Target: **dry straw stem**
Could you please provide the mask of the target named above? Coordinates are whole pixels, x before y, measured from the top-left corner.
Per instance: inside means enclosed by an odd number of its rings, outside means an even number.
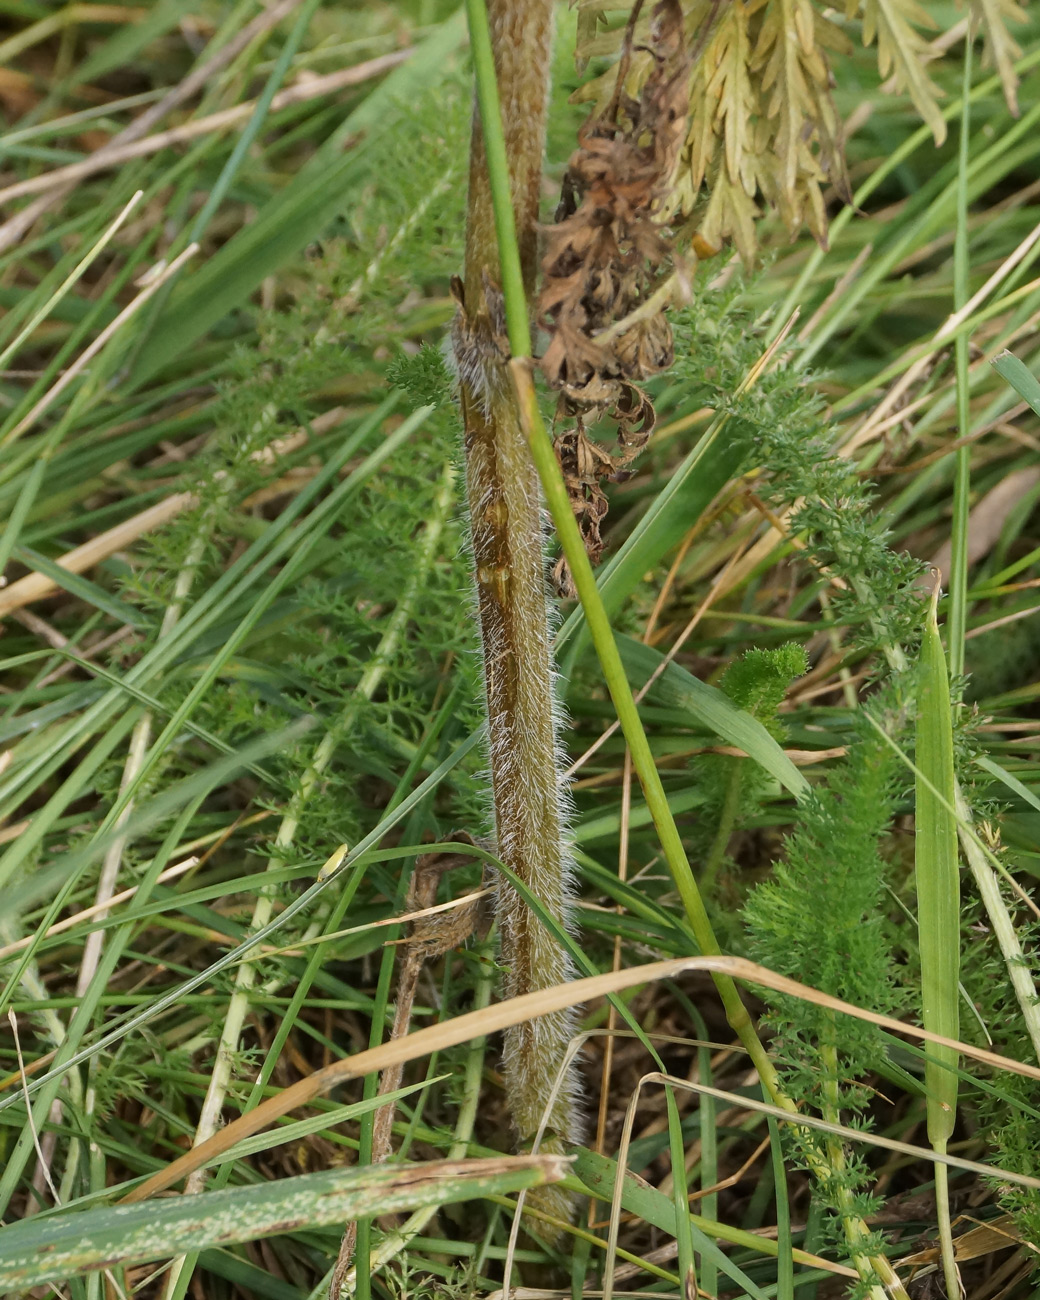
[[[22,346],[46,317],[78,282],[123,225],[143,197],[143,190],[137,190],[131,197],[115,218],[63,282],[35,313],[0,353],[0,370],[4,369],[12,357],[16,356]]]
[[[37,942],[42,942],[84,923],[101,914],[107,914],[108,910],[130,900],[138,891],[139,886],[135,885],[109,897],[106,901],[94,904],[54,924],[41,936],[29,935],[0,947],[0,962]],[[164,871],[156,878],[156,884],[165,884],[179,877],[199,864],[200,858],[191,856]],[[5,1082],[0,1079],[0,1092]]]
[[[58,397],[102,349],[112,336],[146,304],[181,268],[199,249],[198,243],[192,243],[168,265],[159,264],[155,273],[142,290],[101,332],[36,403],[21,421],[5,434],[0,443],[3,447],[7,447],[19,438],[51,407]]]
[[[85,159],[0,188],[0,203],[73,185],[91,176],[137,158],[148,156],[165,148],[185,143],[202,136],[221,131],[247,120],[255,110],[258,101],[248,101],[141,139],[104,147]],[[312,76],[277,94],[270,104],[269,113],[335,93],[383,74],[410,57],[411,49],[402,49],[324,76]]]
[[[124,1198],[124,1202],[137,1202],[168,1188],[231,1149],[237,1143],[344,1082],[507,1029],[540,1016],[551,1015],[613,993],[694,971],[707,972],[767,988],[921,1041],[954,1049],[977,1062],[1040,1082],[1040,1069],[966,1043],[950,1040],[897,1019],[857,1007],[771,971],[746,959],[718,955],[671,959],[573,981],[520,996],[423,1029],[329,1065],[294,1084],[231,1123],[211,1138],[141,1183]],[[793,1123],[801,1117],[784,1108],[784,1112]]]
[[[193,492],[175,494],[135,515],[60,557],[55,562],[70,573],[82,573],[133,543],[141,537],[161,527],[198,502]],[[347,408],[337,407],[313,419],[308,429],[299,429],[254,453],[252,459],[258,463],[272,466],[278,456],[283,456],[305,444],[312,434],[317,435],[336,427],[344,417]],[[0,590],[0,619],[36,601],[48,598],[62,589],[53,580],[41,573],[31,573]],[[245,502],[249,505],[255,498],[255,494]]]
[[[145,535],[161,527],[196,503],[193,493],[177,493],[144,510],[69,552],[55,562],[69,573],[82,573]],[[62,589],[51,578],[39,573],[31,573],[0,591],[0,619],[26,605],[53,595]]]

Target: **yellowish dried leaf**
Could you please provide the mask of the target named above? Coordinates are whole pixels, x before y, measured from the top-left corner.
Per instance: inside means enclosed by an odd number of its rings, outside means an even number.
[[[985,39],[983,58],[984,66],[993,67],[999,74],[1009,110],[1017,117],[1019,112],[1017,98],[1018,77],[1013,64],[1021,56],[1021,48],[1007,30],[1007,22],[1024,22],[1027,16],[1023,8],[1013,0],[972,0],[973,13],[981,22]]]

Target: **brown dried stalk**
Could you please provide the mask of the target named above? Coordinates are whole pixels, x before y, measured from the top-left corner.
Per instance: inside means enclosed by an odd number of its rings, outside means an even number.
[[[475,119],[471,153],[464,284],[456,285],[459,308],[453,336],[465,433],[466,480],[488,715],[488,749],[498,855],[562,925],[568,921],[571,867],[558,742],[558,712],[554,689],[540,488],[522,430],[516,396],[507,369],[508,351],[497,284],[499,261],[481,126]],[[552,0],[492,0],[488,5],[521,260],[529,300],[532,294],[537,258],[537,214],[551,62]],[[548,1099],[572,1034],[573,1012],[564,1009],[506,1032],[504,1070],[507,1097],[521,1146],[530,1143],[548,1111],[546,1151],[560,1151],[578,1135],[573,1077],[553,1102]],[[507,998],[565,982],[573,973],[568,954],[504,879],[498,888],[497,913]],[[551,1187],[534,1197],[540,1208],[568,1218],[569,1197]]]

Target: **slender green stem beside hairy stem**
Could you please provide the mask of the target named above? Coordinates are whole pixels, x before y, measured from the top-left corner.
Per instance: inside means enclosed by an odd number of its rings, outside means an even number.
[[[691,870],[624,669],[552,446],[537,404],[531,368],[532,342],[526,311],[511,310],[507,299],[506,310],[512,359],[510,369],[518,398],[523,431],[564,553],[569,565],[591,638],[665,856],[699,948],[707,955],[721,952]],[[729,1023],[749,1054],[771,1099],[792,1114],[797,1109],[785,1092],[732,979],[719,975],[713,977]],[[502,120],[493,116],[494,92],[485,88],[480,103],[485,106],[482,127],[488,140],[487,161],[497,229],[508,233],[506,210],[512,203]],[[483,0],[467,0],[478,86],[495,78]],[[502,264],[501,279],[508,295],[524,282],[518,245],[502,237],[498,248]],[[878,1276],[892,1295],[905,1297],[905,1292],[888,1261],[881,1255],[864,1261],[863,1275],[868,1280]],[[868,1230],[859,1218],[851,1217],[847,1229],[866,1238]],[[817,1172],[824,1176],[829,1172],[824,1166]]]

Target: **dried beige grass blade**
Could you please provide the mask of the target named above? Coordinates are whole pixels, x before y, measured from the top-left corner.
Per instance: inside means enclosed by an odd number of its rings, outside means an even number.
[[[82,573],[137,540],[142,536],[159,528],[196,503],[195,494],[184,492],[173,495],[124,521],[64,555],[57,562],[60,567],[71,573]],[[62,589],[53,580],[40,573],[30,573],[0,592],[0,619],[26,605],[53,595]]]
[[[0,445],[7,447],[17,440],[47,411],[57,398],[103,348],[110,338],[148,302],[181,268],[199,249],[198,243],[192,243],[167,266],[159,265],[154,275],[131,302],[114,318],[62,374],[18,424],[5,435]]]
[[[42,936],[43,941],[77,926],[97,915],[132,898],[138,891],[139,886],[135,885],[113,895],[104,902],[96,903],[52,925]],[[156,884],[165,884],[198,865],[200,858],[192,856],[163,871],[156,879]],[[37,935],[29,935],[0,947],[0,962],[36,942]],[[27,821],[20,826],[28,826]]]
[[[859,1008],[780,975],[743,958],[723,956],[700,956],[667,960],[587,978],[519,996],[481,1011],[465,1014],[331,1064],[272,1097],[132,1190],[124,1200],[134,1203],[167,1188],[290,1111],[302,1106],[339,1084],[397,1064],[468,1042],[471,1038],[491,1034],[529,1020],[641,984],[673,978],[690,971],[706,971],[757,984],[922,1041],[953,1048],[975,1061],[1040,1081],[1040,1069],[969,1044],[947,1039],[897,1019]]]
[[[208,59],[196,67],[157,102],[136,118],[95,155],[121,147],[145,135],[173,110],[211,83],[216,73],[232,61],[256,39],[272,28],[293,10],[300,0],[277,0],[248,23]],[[16,245],[37,220],[66,195],[73,186],[65,185],[37,198],[0,227],[0,254]]]
[[[0,190],[0,203],[73,185],[91,176],[137,158],[148,156],[168,147],[185,143],[205,135],[221,131],[247,120],[255,110],[257,101],[252,100],[139,139],[101,149],[81,161],[57,168],[12,184]],[[403,49],[330,74],[301,81],[276,95],[270,105],[269,114],[287,107],[332,94],[380,75],[410,57],[411,49]]]

